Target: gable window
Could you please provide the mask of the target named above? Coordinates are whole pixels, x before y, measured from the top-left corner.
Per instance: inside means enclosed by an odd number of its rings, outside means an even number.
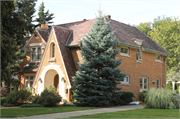
[[[159,55],[155,55],[155,61],[158,62],[163,62],[161,60],[161,56]]]
[[[50,48],[50,58],[56,57],[55,56],[55,44],[53,43],[51,43]]]
[[[139,49],[137,49],[137,61],[142,61],[141,50]]]
[[[157,88],[160,88],[160,79],[157,79]]]
[[[148,90],[148,78],[144,77],[141,77],[140,80],[140,92],[143,92],[144,90]]]
[[[129,76],[125,76],[127,77],[124,77],[123,81],[120,82],[120,85],[130,85],[129,82]]]
[[[130,57],[129,54],[129,49],[127,48],[122,47],[121,50],[121,54],[122,56],[126,56]]]
[[[28,45],[30,46],[32,51],[31,54],[31,61],[34,62],[38,61],[39,62],[41,58],[41,47],[43,43],[32,43]]]
[[[25,76],[25,87],[27,87],[32,90],[33,82],[34,76]]]

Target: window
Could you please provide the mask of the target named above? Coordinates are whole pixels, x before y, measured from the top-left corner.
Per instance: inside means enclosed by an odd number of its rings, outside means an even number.
[[[140,92],[145,91],[143,90],[148,90],[148,78],[140,78]]]
[[[121,48],[121,55],[124,56],[128,56],[129,58],[129,49],[127,48]]]
[[[51,43],[50,48],[50,58],[56,57],[55,56],[55,44],[53,43]]]
[[[139,49],[137,49],[137,61],[141,61],[142,59],[141,54],[141,50]]]
[[[32,91],[33,82],[34,76],[26,76],[25,79],[25,87],[27,87],[31,89]]]
[[[32,49],[31,56],[31,61],[39,61],[41,58],[41,47],[32,47],[34,48],[30,48]]]
[[[124,85],[129,84],[129,76],[125,76],[127,77],[124,77],[123,81],[121,81],[121,85]]]
[[[155,61],[157,62],[161,62],[161,56],[159,55],[155,55]]]
[[[157,88],[160,88],[160,79],[157,79]]]

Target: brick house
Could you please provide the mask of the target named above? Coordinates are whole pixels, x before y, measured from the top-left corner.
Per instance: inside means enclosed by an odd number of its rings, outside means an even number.
[[[71,100],[71,92],[72,82],[71,77],[75,75],[75,73],[78,69],[78,62],[82,62],[82,56],[80,55],[81,39],[84,35],[88,33],[95,19],[87,20],[84,19],[83,21],[68,23],[66,24],[54,25],[50,28],[46,25],[42,24],[41,29],[37,29],[37,36],[33,35],[31,37],[24,47],[28,49],[32,49],[31,55],[26,58],[20,65],[24,72],[21,78],[21,84],[18,88],[27,87],[31,88],[34,94],[39,94],[47,87],[51,85],[56,87],[56,91],[61,95],[64,100],[69,101]],[[123,73],[126,73],[127,75],[124,79],[118,86],[123,88],[121,91],[127,91],[132,92],[136,96],[135,100],[139,99],[139,96],[142,91],[150,89],[150,87],[165,87],[166,83],[166,58],[170,53],[140,31],[136,28],[132,26],[113,20],[108,15],[107,19],[111,20],[110,26],[114,32],[115,30],[115,35],[118,41],[118,48],[121,52],[115,57],[119,59],[123,59],[123,63],[118,67],[121,68]]]

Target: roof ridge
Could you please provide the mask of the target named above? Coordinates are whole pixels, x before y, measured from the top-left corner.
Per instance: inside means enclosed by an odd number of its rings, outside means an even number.
[[[73,31],[73,30],[65,27],[54,25],[53,26],[62,28]]]

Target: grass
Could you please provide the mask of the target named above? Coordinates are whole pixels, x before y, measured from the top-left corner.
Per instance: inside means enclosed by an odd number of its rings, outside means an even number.
[[[70,118],[138,118],[136,119],[141,118],[163,118],[161,119],[167,118],[165,119],[177,118],[179,119],[179,109],[137,109],[133,110],[121,111],[116,112],[104,113],[91,115],[87,115],[72,117]]]
[[[63,106],[61,107],[36,107],[20,108],[11,108],[1,109],[1,117],[20,117],[34,115],[44,114],[57,113],[63,112],[74,111],[80,110],[93,109],[98,107],[75,107],[67,106]]]

